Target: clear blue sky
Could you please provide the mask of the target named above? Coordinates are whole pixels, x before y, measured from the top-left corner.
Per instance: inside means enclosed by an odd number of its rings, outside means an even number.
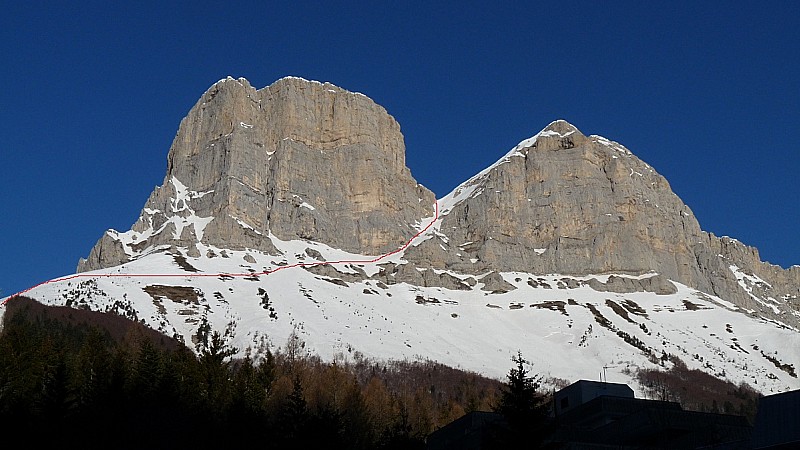
[[[0,69],[5,86],[0,91],[0,122],[3,180],[0,184],[0,295],[8,295],[42,281],[71,273],[106,229],[129,230],[153,188],[164,179],[167,152],[182,117],[211,84],[228,75],[247,78],[258,89],[288,74],[328,82],[371,96],[398,120],[407,141],[407,163],[418,180],[441,196],[556,118],[565,118],[587,134],[599,134],[622,143],[667,178],[677,194],[693,209],[704,230],[736,238],[760,249],[762,258],[785,267],[800,263],[800,198],[798,133],[800,129],[800,9],[797,2],[570,2],[499,2],[506,6],[486,6],[494,2],[399,2],[391,7],[375,6],[384,2],[140,2],[29,2],[5,2],[0,15]]]

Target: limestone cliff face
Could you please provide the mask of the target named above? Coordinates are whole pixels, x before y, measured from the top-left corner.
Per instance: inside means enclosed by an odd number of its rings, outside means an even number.
[[[495,164],[461,185],[440,201],[442,216],[438,235],[409,250],[405,256],[416,264],[474,274],[496,271],[521,271],[539,274],[555,273],[575,275],[602,274],[624,274],[639,275],[651,272],[732,301],[745,308],[776,318],[793,313],[785,307],[798,300],[800,268],[786,270],[761,262],[756,250],[728,238],[719,238],[702,231],[691,210],[672,191],[666,179],[620,144],[598,136],[586,136],[566,121],[558,120],[517,146]],[[776,300],[772,306],[763,303],[769,296]]]
[[[405,164],[405,147],[398,123],[384,109],[365,96],[328,84],[287,77],[257,91],[244,79],[226,78],[210,88],[184,118],[168,154],[168,169],[163,185],[153,192],[132,231],[121,235],[112,231],[102,238],[87,258],[79,263],[79,271],[116,265],[152,246],[165,244],[191,247],[198,242],[234,249],[251,248],[269,252],[274,250],[269,234],[285,240],[299,238],[313,240],[356,253],[378,254],[393,250],[415,233],[414,224],[433,214],[434,195],[414,180]],[[120,245],[120,238],[131,245]]]
[[[369,98],[328,84],[287,77],[257,91],[244,79],[228,78],[213,85],[183,119],[169,152],[167,173],[163,185],[155,189],[130,232],[107,231],[77,268],[82,271],[118,265],[163,245],[184,248],[188,256],[200,256],[199,243],[235,250],[248,248],[275,254],[272,238],[312,240],[354,253],[377,255],[393,250],[416,233],[416,225],[433,214],[434,195],[415,181],[406,166],[403,138],[396,120]],[[742,309],[800,327],[800,266],[786,270],[761,261],[757,250],[735,240],[703,232],[690,209],[673,193],[664,177],[619,144],[598,136],[586,136],[566,121],[558,120],[514,148],[495,164],[470,179],[439,201],[440,215],[434,230],[404,253],[409,264],[385,267],[385,281],[471,290],[480,278],[484,290],[499,291],[510,289],[497,272],[557,273],[566,275],[658,273],[660,278],[635,282],[620,278],[596,290],[639,289],[665,293],[675,288],[670,279],[738,304]],[[432,268],[470,275],[462,280]]]
[[[491,268],[501,270],[521,270],[536,273],[594,274],[603,273],[640,274],[655,270],[672,279],[697,279],[698,274],[691,247],[702,239],[701,230],[691,211],[670,189],[666,180],[622,146],[597,136],[586,137],[566,121],[556,121],[532,138],[524,141],[492,167],[463,184],[442,201],[443,217],[440,230],[446,238],[450,251],[446,256],[437,242],[430,241],[416,248],[435,262],[447,264],[459,270],[474,272]]]

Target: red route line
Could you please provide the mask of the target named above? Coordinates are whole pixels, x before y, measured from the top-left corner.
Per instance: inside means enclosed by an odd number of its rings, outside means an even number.
[[[279,266],[273,269],[259,272],[232,274],[228,273],[203,273],[175,274],[123,274],[119,273],[113,274],[75,274],[42,282],[10,296],[0,304],[0,306],[4,306],[10,300],[26,293],[40,286],[66,281],[78,278],[101,278],[124,277],[128,278],[167,277],[178,277],[182,278],[197,277],[218,277],[222,276],[233,277],[249,277],[261,275],[269,275],[281,270],[299,267],[316,266],[339,264],[353,264],[374,263],[405,250],[411,245],[414,240],[429,230],[439,218],[439,206],[437,200],[434,205],[435,207],[435,215],[432,221],[428,225],[413,236],[403,245],[392,251],[371,259],[365,260],[345,260],[329,261],[309,263],[297,263],[283,266]]]

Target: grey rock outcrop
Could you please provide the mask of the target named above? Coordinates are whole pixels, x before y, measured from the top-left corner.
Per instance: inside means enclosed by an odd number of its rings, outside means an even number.
[[[110,267],[128,262],[129,258],[121,241],[115,238],[117,233],[110,230],[105,233],[91,250],[88,257],[80,259],[78,265],[78,272],[106,267]]]
[[[435,287],[440,287],[453,290],[469,290],[477,283],[473,277],[468,277],[461,279],[445,272],[438,271],[409,264],[398,265],[393,263],[381,264],[381,270],[370,279],[389,285],[400,283],[405,283],[416,286]]]
[[[566,121],[556,121],[533,138],[523,142],[492,168],[463,184],[447,198],[443,199],[442,229],[446,239],[430,239],[410,251],[421,253],[419,257],[458,271],[478,273],[491,269],[504,271],[519,270],[534,273],[592,274],[617,273],[640,275],[653,269],[671,279],[699,279],[690,247],[702,239],[702,232],[692,213],[670,189],[667,181],[650,167],[619,145],[596,136],[586,137]],[[441,251],[442,246],[451,248],[449,252]]]
[[[504,280],[500,274],[496,272],[491,272],[480,278],[480,281],[483,283],[482,290],[494,293],[503,293],[512,291],[516,289],[516,287]]]
[[[595,283],[599,290],[636,290],[656,292],[674,292],[673,280],[731,301],[748,310],[789,323],[799,324],[792,305],[798,303],[800,267],[787,270],[760,261],[756,250],[729,238],[719,238],[703,231],[690,209],[672,191],[666,179],[620,144],[598,136],[586,136],[566,121],[557,120],[533,137],[522,142],[494,165],[464,183],[440,201],[442,234],[410,249],[405,256],[411,261],[463,273],[478,274],[489,270],[520,271],[537,274],[557,273],[570,275],[615,274],[640,275],[655,271],[659,277],[637,283],[619,279],[607,284]],[[732,266],[746,274],[757,275],[764,283],[754,282],[752,289],[743,287],[741,277]]]
[[[276,251],[268,234],[285,240],[301,238],[320,242],[355,253],[380,254],[394,249],[415,234],[417,221],[433,215],[434,194],[415,181],[405,163],[405,147],[398,123],[384,109],[365,96],[335,86],[291,77],[282,79],[258,91],[244,79],[227,78],[213,85],[183,119],[169,152],[165,182],[154,191],[127,239],[137,238],[137,242],[121,242],[113,231],[106,234],[77,269],[83,271],[120,264],[151,246],[170,244],[188,246],[197,241],[223,248],[260,250],[271,254]]]
[[[656,275],[640,279],[623,277],[611,275],[605,284],[595,279],[590,279],[587,284],[596,291],[607,292],[625,293],[640,292],[651,292],[660,295],[667,295],[677,293],[677,287],[665,277],[661,275]]]

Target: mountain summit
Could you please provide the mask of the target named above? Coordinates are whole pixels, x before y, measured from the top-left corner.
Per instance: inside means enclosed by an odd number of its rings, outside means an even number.
[[[786,270],[761,261],[755,248],[702,231],[692,211],[674,194],[665,178],[619,143],[594,135],[587,136],[565,120],[556,120],[439,200],[410,176],[400,126],[384,109],[365,96],[328,84],[288,76],[258,91],[245,80],[228,77],[211,86],[183,119],[168,154],[167,172],[163,184],[154,190],[131,231],[108,230],[78,267],[79,275],[53,281],[27,292],[38,301],[117,313],[145,323],[188,344],[193,343],[206,323],[221,331],[240,352],[253,354],[297,332],[323,357],[355,351],[382,358],[424,357],[502,377],[510,355],[521,349],[554,378],[592,378],[599,367],[614,363],[619,377],[630,377],[635,368],[660,367],[679,359],[688,366],[771,390],[800,387],[795,371],[800,355],[782,350],[800,345],[800,266]]]
[[[406,166],[403,136],[395,119],[366,96],[346,91],[333,85],[289,76],[257,91],[246,79],[229,77],[214,84],[191,109],[181,125],[169,151],[167,173],[163,183],[151,195],[132,231],[120,234],[110,230],[78,267],[78,272],[119,265],[141,255],[146,249],[163,244],[189,248],[191,256],[198,256],[197,242],[233,249],[253,248],[275,255],[270,234],[282,239],[300,238],[316,241],[356,253],[373,254],[388,252],[415,233],[414,225],[421,217],[433,215],[434,194],[416,182]]]
[[[732,301],[744,308],[798,326],[797,298],[800,293],[800,266],[788,270],[760,261],[757,250],[727,237],[719,238],[702,230],[693,213],[671,189],[666,179],[620,144],[599,136],[585,136],[573,125],[563,120],[556,120],[532,137],[521,142],[494,164],[459,186],[441,200],[442,216],[438,235],[407,252],[409,261],[428,262],[439,268],[475,274],[490,271],[524,271],[530,273],[557,273],[574,275],[611,274],[640,275],[657,272],[659,289],[671,291],[670,279]]]

